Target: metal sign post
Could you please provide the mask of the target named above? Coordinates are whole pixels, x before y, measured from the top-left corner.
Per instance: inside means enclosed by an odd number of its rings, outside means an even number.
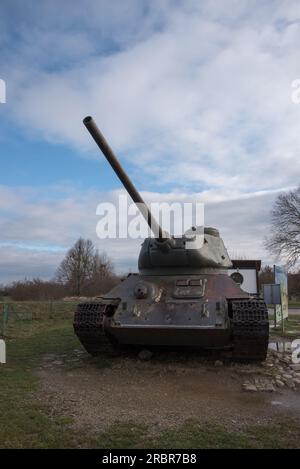
[[[274,265],[274,274],[275,282],[280,285],[281,298],[281,302],[276,307],[276,313],[281,322],[282,328],[282,332],[284,332],[284,322],[288,317],[288,278],[287,273],[284,268],[280,266]]]

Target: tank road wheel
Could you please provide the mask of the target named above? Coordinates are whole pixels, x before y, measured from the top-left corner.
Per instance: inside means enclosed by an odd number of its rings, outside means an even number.
[[[249,299],[230,300],[231,317],[231,321],[233,337],[233,358],[237,360],[254,361],[264,361],[267,354],[269,338],[269,328],[268,311],[265,302],[259,299]]]
[[[93,356],[98,356],[105,352],[114,350],[113,345],[103,330],[103,322],[104,316],[109,308],[114,308],[114,306],[105,304],[98,302],[91,302],[89,303],[84,303],[78,304],[77,309],[75,312],[73,325],[76,335],[87,352]]]

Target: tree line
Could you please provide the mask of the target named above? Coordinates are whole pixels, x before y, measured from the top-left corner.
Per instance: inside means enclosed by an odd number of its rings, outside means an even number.
[[[60,299],[69,296],[96,296],[107,292],[120,281],[119,277],[115,275],[112,262],[105,252],[100,254],[93,244],[91,240],[87,239],[79,238],[73,246],[67,253],[57,269],[54,278],[50,280],[44,280],[37,278],[29,280],[16,281],[0,289],[0,296],[8,296],[15,301],[28,300],[41,300]]]

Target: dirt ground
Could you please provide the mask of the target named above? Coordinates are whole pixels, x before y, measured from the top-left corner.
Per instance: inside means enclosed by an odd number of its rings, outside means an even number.
[[[73,426],[79,429],[89,428],[98,431],[104,430],[116,422],[132,422],[146,424],[153,432],[183,423],[188,419],[196,419],[201,422],[219,423],[229,428],[239,429],[249,424],[260,424],[272,422],[277,418],[291,418],[300,420],[300,389],[276,388],[271,392],[245,392],[242,385],[245,381],[257,377],[264,379],[269,373],[268,365],[257,365],[235,364],[225,360],[216,363],[214,358],[204,357],[198,354],[157,354],[149,361],[140,361],[134,354],[113,358],[91,359],[81,350],[77,349],[67,355],[45,355],[42,363],[36,371],[42,387],[33,397],[49,408],[51,414],[69,416],[73,419]]]

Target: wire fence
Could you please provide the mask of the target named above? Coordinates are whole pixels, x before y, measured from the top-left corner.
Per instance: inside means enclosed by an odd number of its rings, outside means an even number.
[[[65,320],[72,320],[78,302],[72,301],[51,300],[49,301],[33,301],[11,302],[0,302],[0,337],[7,338],[11,338],[30,333],[41,323],[51,322]]]

